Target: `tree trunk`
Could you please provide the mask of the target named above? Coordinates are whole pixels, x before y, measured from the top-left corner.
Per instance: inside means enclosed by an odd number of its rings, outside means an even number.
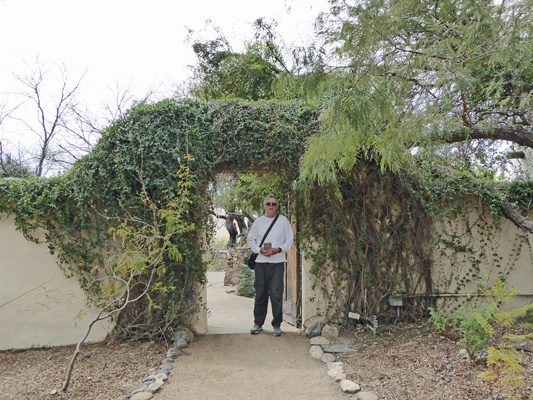
[[[517,210],[510,206],[511,205],[505,204],[503,208],[504,215],[510,220],[518,227],[530,233],[533,233],[533,222],[532,220],[521,215]]]
[[[230,213],[226,219],[225,225],[227,230],[229,234],[228,248],[236,246],[238,231],[234,224],[235,219],[235,215],[231,214]]]

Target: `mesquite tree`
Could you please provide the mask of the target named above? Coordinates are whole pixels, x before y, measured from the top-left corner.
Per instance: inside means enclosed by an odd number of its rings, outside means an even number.
[[[378,0],[350,1],[334,0],[329,12],[322,14],[316,23],[329,55],[328,62],[308,75],[308,94],[314,94],[323,107],[323,131],[311,139],[301,165],[303,175],[322,182],[335,180],[339,171],[349,172],[363,158],[376,161],[384,171],[417,170],[422,160],[433,165],[439,165],[448,171],[470,175],[478,184],[494,182],[509,162],[504,155],[507,142],[533,148],[532,112],[533,56],[531,0],[495,1],[462,0],[426,1],[409,0],[389,1]],[[533,233],[533,225],[519,215],[510,204],[499,205],[500,210],[520,227]]]

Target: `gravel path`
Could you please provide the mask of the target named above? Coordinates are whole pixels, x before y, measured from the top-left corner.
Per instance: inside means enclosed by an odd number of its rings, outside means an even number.
[[[309,357],[309,339],[303,335],[295,333],[286,333],[280,337],[275,337],[269,332],[263,332],[257,335],[246,334],[228,335],[207,335],[191,345],[186,354],[180,355],[175,362],[170,379],[161,392],[154,397],[158,400],[172,400],[184,398],[191,400],[219,399],[246,400],[253,399],[301,400],[316,399],[327,400],[346,399],[339,387],[327,374],[327,368],[322,361]]]

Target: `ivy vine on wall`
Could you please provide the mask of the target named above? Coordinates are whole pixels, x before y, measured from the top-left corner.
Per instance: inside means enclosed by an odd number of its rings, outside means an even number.
[[[368,316],[390,312],[386,300],[390,294],[425,294],[429,296],[409,297],[405,308],[414,316],[424,314],[432,303],[432,223],[440,217],[460,218],[451,200],[476,187],[476,194],[483,197],[493,212],[497,214],[504,199],[501,191],[474,184],[465,177],[444,177],[431,166],[420,165],[418,172],[399,175],[382,172],[374,161],[361,159],[349,174],[340,173],[336,182],[318,184],[299,177],[299,161],[305,150],[306,140],[320,130],[319,109],[298,103],[221,101],[206,103],[168,99],[155,104],[140,104],[106,129],[97,146],[65,175],[47,179],[0,179],[0,215],[13,214],[18,228],[28,240],[36,240],[35,232],[42,227],[51,252],[56,253],[65,272],[78,277],[82,286],[97,298],[103,294],[94,285],[94,272],[116,248],[110,234],[124,215],[132,216],[139,225],[151,215],[145,198],[162,209],[176,198],[185,205],[182,223],[188,226],[172,238],[172,246],[181,256],[167,259],[165,272],[157,277],[159,290],[153,293],[149,301],[137,303],[122,314],[118,321],[119,334],[138,337],[151,336],[182,324],[192,311],[195,283],[204,280],[203,242],[208,232],[210,206],[206,190],[218,171],[267,171],[280,175],[286,187],[290,181],[297,206],[295,211],[300,224],[299,243],[313,262],[312,271],[319,281],[332,283],[326,289],[330,304],[340,304],[341,312],[356,311]],[[457,252],[469,245],[449,235],[440,242]],[[531,196],[532,189],[517,185],[510,192],[522,199]],[[186,176],[178,173],[185,164],[188,172]],[[478,264],[478,258],[465,261]]]
[[[183,256],[179,260],[166,259],[166,273],[158,278],[167,289],[154,292],[150,302],[138,303],[119,317],[119,329],[135,324],[135,331],[122,329],[120,333],[138,337],[168,330],[161,327],[180,325],[189,315],[196,282],[204,280],[205,267],[202,255],[209,210],[206,189],[218,168],[230,168],[236,171],[271,170],[293,180],[298,173],[298,161],[304,150],[304,139],[318,130],[317,109],[295,103],[258,102],[254,103],[221,101],[209,103],[189,101],[166,100],[155,104],[142,104],[130,110],[126,116],[107,128],[97,146],[65,175],[48,179],[0,180],[0,211],[1,215],[14,214],[17,227],[27,239],[36,241],[35,231],[43,228],[50,251],[57,254],[64,272],[79,277],[82,288],[91,289],[90,294],[97,297],[103,295],[94,284],[94,271],[114,249],[109,230],[117,226],[122,215],[134,216],[139,224],[151,215],[145,197],[162,208],[175,197],[189,205],[183,218],[190,228],[181,234],[173,237],[175,247]],[[178,171],[184,163],[188,167],[187,183]]]

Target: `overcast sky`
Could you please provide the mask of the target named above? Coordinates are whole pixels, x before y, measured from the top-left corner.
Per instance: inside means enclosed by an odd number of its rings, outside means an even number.
[[[328,8],[327,0],[271,0],[265,1],[243,0],[202,0],[198,1],[162,0],[143,1],[125,0],[0,0],[0,35],[1,39],[0,74],[0,93],[16,91],[12,73],[23,71],[23,62],[34,64],[36,55],[45,66],[64,61],[72,78],[79,77],[87,69],[82,92],[90,105],[100,101],[116,83],[133,84],[137,96],[142,97],[148,90],[161,84],[171,92],[172,84],[184,81],[189,75],[189,65],[194,64],[195,60],[190,44],[184,43],[187,36],[188,28],[201,32],[208,19],[221,28],[232,43],[238,44],[251,37],[253,21],[260,17],[275,18],[279,24],[278,29],[288,43],[307,41],[312,37],[312,24],[318,13]],[[0,138],[9,136],[7,123],[0,132]]]

